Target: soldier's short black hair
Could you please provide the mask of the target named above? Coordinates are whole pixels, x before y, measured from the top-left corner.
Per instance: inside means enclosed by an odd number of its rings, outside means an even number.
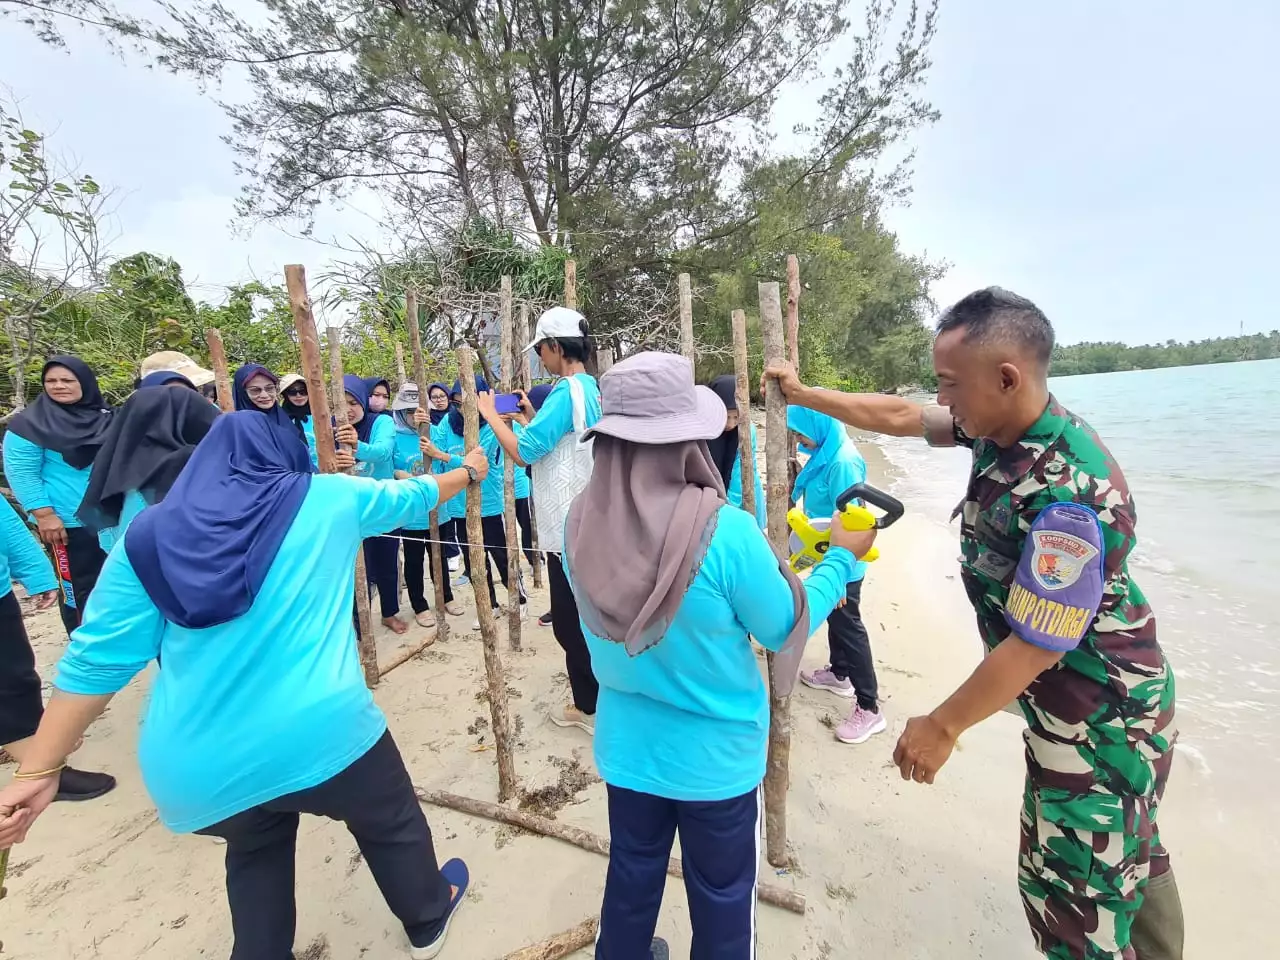
[[[993,286],[969,294],[946,310],[937,321],[936,332],[940,334],[953,330],[964,330],[964,341],[977,344],[1008,343],[1023,348],[1045,367],[1049,364],[1054,344],[1053,328],[1047,317],[1031,300],[999,287]]]

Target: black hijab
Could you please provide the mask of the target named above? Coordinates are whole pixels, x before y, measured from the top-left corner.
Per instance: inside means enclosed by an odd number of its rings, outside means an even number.
[[[103,399],[95,374],[81,359],[71,356],[54,356],[44,365],[41,375],[41,392],[30,405],[13,417],[7,429],[40,447],[60,454],[67,464],[76,469],[85,469],[92,464],[111,420],[112,412]],[[79,382],[82,390],[82,397],[73,403],[63,404],[53,400],[43,389],[44,377],[52,366],[61,366],[71,371]]]
[[[739,427],[724,431],[718,438],[707,441],[707,445],[714,463],[722,478],[726,491],[730,485],[734,467],[739,455]],[[723,375],[716,378],[709,384],[709,388],[720,398],[730,412],[736,411],[736,378],[732,375]]]
[[[247,392],[247,382],[256,375],[262,374],[278,387],[279,380],[277,376],[264,366],[254,363],[246,363],[236,370],[233,377],[233,387],[234,407],[235,411],[254,411],[262,414],[278,425],[294,429],[293,423],[279,403],[273,401],[273,406],[265,410],[255,405]]]
[[[448,406],[441,410],[435,409],[430,403],[430,396],[432,391],[438,389],[444,393],[448,399],[449,391],[448,387],[443,383],[437,382],[429,385],[427,391],[425,408],[427,411],[432,425],[436,425],[448,414],[449,410]]]
[[[87,489],[76,516],[93,531],[118,525],[125,496],[131,490],[139,490],[150,505],[160,502],[167,494],[198,444],[209,431],[220,413],[195,390],[148,386],[136,391],[115,415],[94,461]]]

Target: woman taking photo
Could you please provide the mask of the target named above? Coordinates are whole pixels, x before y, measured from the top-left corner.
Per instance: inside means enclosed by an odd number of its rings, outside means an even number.
[[[603,415],[593,428],[595,465],[591,480],[567,513],[564,555],[601,689],[594,744],[596,767],[607,785],[611,850],[595,957],[599,960],[649,960],[674,836],[679,833],[693,933],[691,956],[700,960],[752,960],[755,956],[755,907],[761,814],[760,789],[766,766],[770,703],[750,638],[772,651],[788,650],[775,660],[775,676],[784,694],[790,690],[785,663],[798,664],[805,640],[842,597],[857,554],[870,549],[875,532],[852,534],[835,522],[829,549],[803,585],[775,554],[753,518],[726,502],[724,485],[705,443],[722,435],[727,411],[711,390],[694,386],[692,364],[680,356],[642,352],[615,365],[601,380]]]
[[[335,442],[353,451],[357,476],[378,479],[393,479],[396,433],[393,419],[369,412],[366,382],[356,374],[346,374],[343,379],[349,424],[338,427],[335,433]],[[382,624],[398,635],[406,633],[409,626],[399,618],[399,589],[396,557],[399,541],[392,536],[375,536],[365,541],[364,550],[367,577],[370,589],[377,588],[382,616]]]
[[[438,957],[468,880],[466,866],[456,859],[438,868],[431,834],[386,721],[365,684],[354,640],[351,613],[355,556],[362,540],[402,526],[421,527],[439,495],[449,496],[486,474],[487,460],[479,450],[467,456],[466,468],[439,477],[380,482],[342,475],[312,475],[305,450],[292,430],[246,412],[220,416],[163,502],[139,515],[104,567],[101,593],[57,668],[52,699],[11,784],[0,790],[0,849],[21,841],[53,797],[68,751],[114,696],[154,659],[162,658],[140,731],[139,758],[143,779],[165,825],[177,833],[197,832],[226,839],[226,887],[234,935],[233,960],[280,960],[291,956],[295,926],[294,859],[301,813],[341,820],[352,833],[389,906],[404,927],[414,960]]]
[[[545,312],[537,322],[531,349],[551,375],[560,377],[537,412],[525,398],[521,406],[530,423],[518,438],[497,412],[492,394],[480,395],[480,411],[507,455],[514,457],[517,467],[532,466],[534,510],[542,548],[546,551],[553,633],[564,652],[573,701],[551,712],[550,719],[557,725],[593,732],[598,690],[574,597],[566,579],[561,558],[565,515],[572,500],[584,489],[591,475],[591,448],[578,442],[600,416],[599,388],[594,377],[586,372],[586,363],[595,357],[586,319],[575,310],[557,306]]]
[[[62,619],[69,634],[79,623],[106,557],[94,532],[84,529],[76,514],[89,483],[90,469],[111,420],[112,411],[105,404],[94,373],[83,361],[71,356],[56,356],[46,363],[42,372],[43,392],[10,420],[3,442],[4,471],[15,497],[35,522],[40,540],[53,552],[62,580],[70,582],[70,593],[63,598]]]

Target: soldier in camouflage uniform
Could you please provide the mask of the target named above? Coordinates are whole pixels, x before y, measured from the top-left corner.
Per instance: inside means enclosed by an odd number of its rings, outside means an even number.
[[[1182,960],[1182,914],[1174,877],[1157,826],[1157,810],[1170,769],[1176,735],[1173,673],[1157,642],[1155,618],[1141,590],[1129,577],[1128,558],[1136,543],[1134,506],[1121,471],[1095,432],[1050,396],[1046,380],[1054,333],[1046,317],[1029,300],[992,287],[968,296],[941,316],[934,354],[941,406],[922,407],[902,398],[809,391],[786,368],[769,368],[792,404],[811,406],[863,429],[901,436],[924,436],[933,446],[969,446],[974,453],[967,494],[954,513],[961,517],[962,575],[988,655],[972,677],[930,715],[909,720],[893,756],[904,777],[931,784],[962,732],[1016,698],[1025,719],[1027,777],[1022,810],[1018,885],[1037,946],[1052,960]]]

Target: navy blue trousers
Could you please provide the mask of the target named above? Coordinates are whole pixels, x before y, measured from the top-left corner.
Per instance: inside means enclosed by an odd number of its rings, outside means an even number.
[[[755,903],[762,808],[758,789],[729,800],[710,802],[678,801],[608,786],[611,850],[595,960],[649,960],[665,884],[667,864],[677,830],[680,837],[686,890],[693,933],[690,960],[755,960]]]

